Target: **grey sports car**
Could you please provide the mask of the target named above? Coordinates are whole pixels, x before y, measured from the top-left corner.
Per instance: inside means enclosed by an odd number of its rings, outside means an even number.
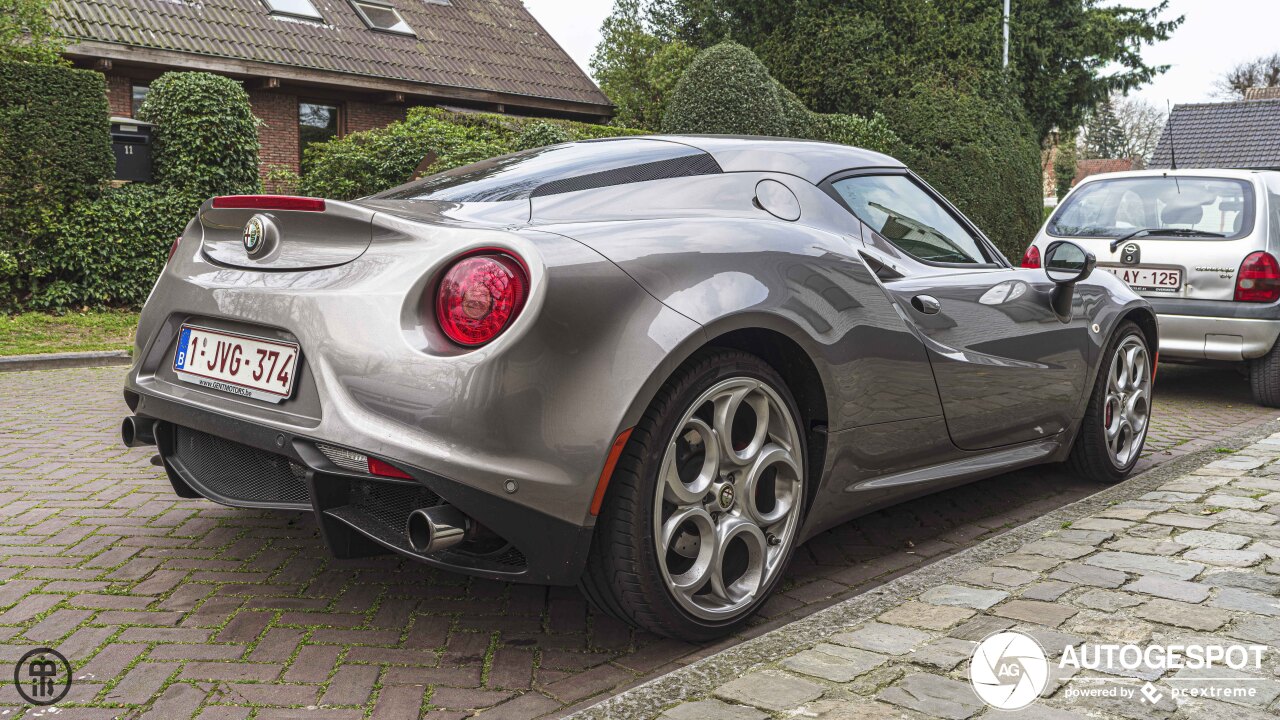
[[[1028,465],[1065,461],[1102,482],[1122,479],[1140,457],[1150,411],[1158,324],[1148,304],[1069,240],[1045,247],[1042,270],[1013,267],[957,210],[891,156],[831,144],[759,138],[662,136],[570,143],[504,156],[428,177],[355,202],[280,196],[228,196],[208,201],[179,238],[141,316],[134,364],[127,378],[123,439],[128,446],[154,445],[176,493],[239,507],[311,510],[333,554],[346,558],[393,552],[439,567],[501,580],[578,585],[599,608],[659,634],[706,639],[738,628],[776,587],[797,545],[828,527],[904,499]]]

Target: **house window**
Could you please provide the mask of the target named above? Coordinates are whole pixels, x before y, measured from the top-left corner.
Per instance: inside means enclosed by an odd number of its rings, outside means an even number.
[[[323,17],[319,12],[311,0],[264,0],[267,7],[273,13],[323,21]]]
[[[336,105],[305,101],[299,103],[299,149],[300,157],[304,157],[305,149],[312,143],[330,140],[340,135],[341,107]]]
[[[352,0],[352,5],[368,27],[372,29],[410,35],[415,35],[413,30],[400,14],[397,9],[389,5],[363,0]]]
[[[133,85],[131,96],[131,109],[133,114],[136,115],[146,98],[149,92],[149,86],[145,85]]]

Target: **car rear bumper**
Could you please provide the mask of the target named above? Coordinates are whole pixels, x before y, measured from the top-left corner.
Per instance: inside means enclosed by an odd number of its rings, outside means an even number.
[[[340,559],[397,553],[436,567],[498,580],[563,585],[575,583],[581,574],[593,530],[542,513],[508,499],[453,481],[427,470],[395,462],[395,466],[413,477],[406,480],[374,476],[337,467],[320,447],[335,447],[329,441],[275,429],[176,402],[165,397],[129,391],[125,396],[137,416],[155,420],[154,436],[169,479],[180,497],[202,497],[233,507],[286,509],[313,513],[330,550]],[[406,530],[408,515],[413,509],[449,504],[483,527],[474,537],[445,551],[418,554],[409,543]]]
[[[1221,317],[1201,315],[1175,315],[1159,313],[1160,352],[1163,357],[1178,359],[1241,361],[1261,357],[1271,350],[1280,334],[1280,320],[1259,318]]]

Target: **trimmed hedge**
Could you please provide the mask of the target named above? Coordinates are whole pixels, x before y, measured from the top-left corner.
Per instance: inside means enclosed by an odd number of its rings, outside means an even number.
[[[167,73],[157,80],[138,114],[141,118],[156,123],[153,151],[154,184],[132,184],[91,194],[84,192],[86,185],[72,185],[65,211],[49,219],[39,238],[41,264],[23,267],[30,275],[26,293],[10,297],[9,305],[53,311],[81,307],[136,306],[144,302],[165,261],[169,247],[205,200],[214,195],[253,193],[259,191],[257,126],[245,91],[233,80],[205,73]],[[101,102],[90,125],[102,124],[104,130],[91,144],[109,160],[104,175],[109,178],[114,164],[108,132],[106,98],[101,74],[93,73],[97,79],[96,98]],[[51,118],[41,117],[38,121],[48,127]],[[0,278],[10,274],[0,265]]]
[[[257,133],[258,121],[252,112],[248,94],[238,82],[222,76],[199,72],[167,72],[151,83],[149,92],[138,114],[139,119],[156,124],[153,140],[154,181],[171,189],[204,199],[221,194],[251,194],[260,191],[258,162],[259,144]]]
[[[374,130],[352,133],[344,137],[308,146],[305,152],[305,171],[300,188],[303,194],[340,199],[351,199],[375,193],[411,180],[423,162],[428,163],[422,174],[430,174],[510,152],[562,142],[639,133],[633,130],[560,120],[521,118],[489,113],[465,113],[420,107],[410,109],[405,120]]]
[[[1035,130],[1017,99],[996,86],[981,93],[940,83],[920,83],[900,97],[887,99],[883,108],[894,130],[909,143],[900,158],[938,190],[988,234],[1006,257],[1017,260],[1038,230],[1041,221],[1042,191],[1040,152]]]
[[[792,134],[794,123],[805,115],[791,101],[794,96],[783,96],[767,70],[751,50],[736,43],[726,41],[700,52],[692,61],[677,84],[668,103],[662,126],[663,133],[786,136]],[[783,97],[789,102],[784,106]]]
[[[895,155],[902,147],[902,142],[882,116],[875,114],[868,118],[845,114],[822,114],[811,112],[795,94],[775,80],[750,49],[727,40],[701,52],[689,66],[671,98],[663,124],[663,131],[668,133],[754,135],[802,138],[845,144]]]
[[[109,136],[109,116],[104,77],[99,73],[74,68],[0,62],[0,209],[0,309],[12,309],[37,289],[51,262],[47,245],[56,225],[74,203],[96,198],[115,170]]]

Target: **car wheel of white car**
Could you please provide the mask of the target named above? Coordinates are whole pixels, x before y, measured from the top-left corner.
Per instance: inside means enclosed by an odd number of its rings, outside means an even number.
[[[1140,457],[1147,433],[1151,414],[1154,368],[1145,336],[1136,324],[1125,320],[1117,329],[1107,347],[1068,463],[1072,471],[1097,481],[1111,483],[1120,481],[1130,473]]]
[[[1255,403],[1267,407],[1280,407],[1280,347],[1274,347],[1265,355],[1249,362],[1249,375],[1252,398]]]
[[[781,578],[795,546],[804,508],[805,447],[795,403],[779,375],[759,358],[740,351],[718,350],[695,355],[664,386],[632,433],[610,483],[607,499],[596,527],[592,551],[582,585],[586,595],[603,610],[656,633],[685,640],[706,640],[735,631],[761,606]]]

